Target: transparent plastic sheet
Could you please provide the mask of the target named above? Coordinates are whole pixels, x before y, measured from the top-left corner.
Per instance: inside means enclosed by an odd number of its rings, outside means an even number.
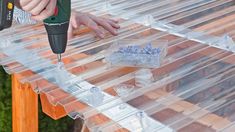
[[[230,89],[226,91],[225,91],[220,94],[216,95],[215,98],[217,98],[216,101],[213,100],[214,98],[207,100],[204,101],[206,102],[199,102],[202,104],[196,104],[202,108],[206,107],[205,108],[205,111],[207,107],[208,108],[213,107],[208,104],[212,104],[217,105],[216,107],[221,108],[219,107],[218,106],[220,105],[218,105],[219,103],[217,102],[221,101],[216,97],[220,97],[222,95],[227,93],[231,91],[231,89]],[[219,84],[224,81],[226,81],[226,79],[230,79],[235,76],[228,76],[225,74],[223,75],[222,76],[226,78],[224,78],[219,81],[215,83],[213,83],[213,85],[208,85],[208,87],[212,87],[211,86]],[[169,122],[176,120],[174,119],[179,119],[175,121],[182,120],[183,120],[183,117],[179,117],[182,115],[179,114],[174,117],[172,115],[172,119],[165,120],[164,123],[171,123]],[[157,112],[158,112],[163,110],[167,108],[167,106],[169,105],[172,105],[172,103],[162,103],[166,105],[168,105],[166,106],[164,107],[160,107],[159,105],[158,110],[154,111]],[[191,112],[195,112],[193,110],[189,111],[191,110],[189,108],[188,112],[186,108],[184,114],[186,113],[190,117]],[[197,96],[197,92],[195,95],[191,96],[192,97],[193,97]],[[176,96],[178,97],[185,98],[185,95],[184,97],[182,96]],[[167,101],[172,102],[172,100],[169,100]],[[190,95],[186,95],[189,96],[189,100],[190,99]],[[180,100],[174,99],[178,101],[180,102]],[[223,99],[221,102],[224,103]],[[232,71],[232,70],[227,73],[227,74]],[[187,126],[186,124],[183,125]],[[204,90],[203,90],[201,91],[206,91]],[[189,122],[188,122],[189,124],[191,123]],[[170,99],[169,97],[168,99]],[[203,83],[202,84],[203,86]],[[207,86],[206,87],[207,89]]]
[[[189,50],[188,52],[190,52]],[[196,47],[197,47],[197,46],[196,45]],[[198,46],[198,48],[199,48],[199,47]],[[187,52],[186,51],[186,53],[187,53]],[[183,54],[182,53],[182,55],[183,55]]]
[[[225,126],[227,127],[223,127],[221,130],[220,128],[220,131],[227,132],[233,131],[235,129],[234,126],[234,122],[229,124]]]
[[[221,31],[234,25],[234,21],[226,19],[226,23],[219,27],[214,26],[209,29],[199,29],[209,22],[216,21],[219,17],[229,15],[234,11],[232,6],[220,11],[216,14],[217,11],[207,17],[200,17],[195,21],[182,21],[180,26],[170,24],[170,22],[175,22],[179,19],[175,17],[180,15],[179,20],[191,16],[200,12],[187,12],[191,9],[204,9],[199,11],[208,10],[225,4],[232,1],[169,1],[140,1],[105,1],[103,4],[98,1],[88,1],[85,3],[82,1],[76,1],[76,4],[72,4],[77,8],[83,6],[82,10],[96,14],[103,12],[104,16],[108,12],[119,13],[114,17],[133,18],[130,23],[136,22],[149,28],[137,28],[128,32],[124,32],[120,38],[116,37],[115,38],[109,37],[104,41],[99,41],[91,35],[83,36],[84,39],[76,38],[70,42],[68,53],[64,54],[66,58],[73,57],[74,54],[87,53],[99,47],[108,48],[102,45],[110,45],[116,39],[123,39],[135,34],[143,33],[153,27],[185,38],[178,38],[169,42],[168,54],[162,66],[158,69],[153,69],[155,80],[154,86],[162,83],[166,85],[168,83],[160,80],[175,78],[169,82],[180,80],[184,77],[206,68],[213,69],[213,64],[219,64],[219,61],[213,60],[214,57],[222,61],[229,62],[234,57],[229,53],[200,44],[194,43],[192,41],[204,42],[205,39],[211,45],[221,47],[220,43],[225,43],[224,49],[233,44],[233,40],[234,32],[230,28],[224,37],[213,37],[205,34],[212,34],[223,35]],[[45,93],[49,97],[53,98],[51,102],[55,105],[59,104],[65,107],[70,116],[74,118],[81,117],[85,119],[106,112],[112,112],[115,105],[122,104],[145,94],[153,90],[157,90],[158,88],[151,88],[147,90],[144,88],[136,89],[138,92],[131,93],[130,97],[118,98],[114,93],[115,99],[107,90],[114,86],[134,79],[134,74],[137,69],[128,69],[120,75],[114,76],[112,72],[123,71],[119,68],[108,68],[103,61],[97,68],[89,67],[81,73],[77,71],[71,71],[75,75],[68,74],[68,82],[60,84],[55,80],[61,80],[60,75],[66,75],[72,69],[81,66],[86,66],[96,64],[92,62],[100,62],[105,56],[102,51],[103,49],[99,50],[90,56],[78,59],[77,61],[73,60],[62,65],[62,69],[52,63],[57,59],[51,54],[41,55],[49,50],[49,46],[39,45],[41,47],[33,48],[37,41],[40,43],[45,41],[43,36],[39,39],[35,39],[32,35],[32,39],[27,41],[27,45],[22,42],[22,45],[11,51],[5,50],[9,59],[5,61],[5,55],[3,61],[6,70],[20,73],[26,72],[30,69],[39,75],[32,74],[30,77],[26,74],[22,80],[24,82],[30,81],[34,86],[41,85],[41,88],[34,90]],[[158,108],[165,108],[169,106],[160,107],[159,102],[155,105],[156,109],[148,106],[156,102],[151,101],[145,105],[139,107],[145,110],[144,112],[138,110],[125,113],[113,121],[122,125],[115,125],[111,123],[111,126],[116,126],[121,130],[127,123],[121,124],[124,122],[133,121],[139,125],[129,125],[128,129],[135,131],[142,131],[141,127],[147,125],[131,117],[140,118],[141,113],[148,116]],[[234,68],[226,66],[213,73],[209,72],[211,76],[216,75],[210,80],[197,81],[202,83],[198,86],[188,83],[194,87],[190,90],[197,89],[200,85],[205,87],[192,92],[179,90],[171,93],[179,96],[183,94],[183,100],[195,95],[210,87],[211,80],[215,85],[229,78],[226,71],[230,72]],[[18,34],[15,40],[24,38],[34,32],[34,30],[26,27],[17,27]],[[190,123],[182,124],[187,119],[175,120],[168,119],[167,123],[172,127],[179,130]],[[210,108],[212,111],[217,105],[219,110],[227,103],[214,101]],[[162,104],[177,103],[168,101],[174,97],[167,96],[159,100]],[[152,37],[168,38],[169,34],[161,32],[157,32]],[[107,100],[102,103],[94,101],[94,96],[98,96],[102,99]],[[22,56],[15,56],[12,60],[11,55],[19,49]],[[103,124],[99,127],[107,130],[114,130],[108,125]],[[21,29],[29,29],[33,32],[28,33],[24,30],[25,34],[20,34]],[[151,131],[158,131],[166,127],[162,126],[157,128],[151,128]],[[200,116],[195,119],[196,121],[205,116],[209,115],[210,111]],[[103,6],[102,11],[96,11],[98,6]],[[59,96],[58,91],[64,91],[68,92]],[[199,53],[206,54],[207,57],[200,56],[196,57]],[[135,14],[141,14],[144,16],[140,19]],[[113,117],[106,113],[106,115],[111,121]],[[158,18],[163,20],[155,22],[154,18]],[[94,83],[83,82],[81,78]],[[209,55],[205,53],[210,51],[214,53]],[[29,58],[27,62],[20,58]],[[224,76],[217,75],[220,72],[224,73]],[[48,81],[44,87],[42,81]],[[90,125],[91,128],[97,127],[97,125]],[[24,62],[22,65],[14,61]],[[62,73],[58,72],[54,75],[58,68]],[[104,80],[98,79],[100,76],[105,78]],[[173,2],[174,8],[171,8],[171,2]],[[143,17],[147,21],[141,21]],[[37,57],[35,56],[45,57],[47,59]],[[205,105],[209,102],[201,102]],[[194,113],[200,113],[201,109]],[[41,33],[45,32],[38,28]],[[99,109],[95,114],[92,112]],[[184,62],[182,65],[176,63]],[[169,70],[164,72],[168,66]],[[63,90],[59,89],[58,86],[62,87]],[[225,78],[220,81],[220,77]],[[187,88],[185,83],[183,88]],[[186,29],[191,27],[193,30]],[[8,36],[7,32],[3,35]],[[231,101],[226,104],[234,103]],[[194,29],[198,31],[194,33]],[[34,67],[31,63],[35,63]],[[78,99],[81,101],[79,105]],[[96,107],[96,109],[89,107]],[[230,127],[228,125],[223,127]],[[18,42],[13,44],[19,44]],[[29,57],[27,55],[33,55]],[[191,115],[195,115],[193,112]],[[125,12],[132,11],[128,13]]]
[[[71,53],[67,55],[70,56],[73,54],[78,54],[82,52],[89,51],[89,50],[92,51],[91,48],[97,48],[95,47],[106,45],[110,43],[109,41],[111,40],[106,40],[106,42],[100,42],[95,45],[87,45],[81,48],[79,49],[81,50],[76,50],[72,49],[71,51],[76,51],[75,53],[69,52]],[[62,57],[66,58],[67,57],[65,52],[65,55]],[[144,29],[145,31],[145,28],[142,28],[142,31]],[[97,57],[93,58],[96,59],[96,58]],[[76,63],[76,64],[80,65],[77,63]],[[131,31],[133,31],[132,29]],[[137,31],[136,33],[138,33]],[[94,59],[93,61],[95,61]]]
[[[201,33],[186,31],[190,33],[187,34],[188,38],[192,38],[190,39],[197,37],[204,35],[204,34]],[[179,27],[176,27],[173,29],[177,28]]]
[[[70,44],[68,45],[67,54],[66,53],[62,56],[66,57],[74,54],[77,54],[82,51],[80,51],[74,50],[77,48],[81,46],[86,45],[92,42],[94,42],[98,41],[91,38],[94,38],[94,36],[90,36],[89,38],[85,37],[85,40],[83,39],[81,39],[74,44],[72,43],[71,42],[71,47],[69,46]],[[120,34],[124,33],[123,34],[123,36],[127,34],[131,31],[134,31],[135,29],[136,27],[136,30],[140,29],[144,30],[145,28],[143,27],[142,29],[139,25],[139,28],[137,24],[137,26],[130,26],[130,24],[126,23],[125,22],[123,26],[126,24],[128,25],[129,27],[125,28],[123,29],[125,30],[120,31]],[[47,44],[46,47],[42,49],[41,47],[35,46],[36,47],[35,51],[31,51],[36,53],[38,54],[42,54],[48,50],[49,51],[50,49]],[[102,43],[101,42],[97,43],[98,45],[102,44],[103,45],[108,44],[111,39],[111,37],[109,41],[109,39],[105,40],[107,41]],[[35,67],[40,67],[46,64],[44,63],[41,63],[41,62],[37,64],[41,64],[39,65],[35,65]],[[23,72],[23,68],[22,70],[18,69],[16,69],[18,70],[13,72]],[[84,48],[86,47],[90,49],[90,48],[94,47],[94,48],[97,46],[87,47],[89,46],[84,46]],[[53,57],[54,55],[50,53],[48,57]],[[27,57],[27,54],[23,52],[22,51],[22,56],[26,55]],[[16,50],[20,50],[18,49],[17,48],[20,48],[22,46],[20,46],[16,47],[16,48]],[[28,43],[31,44],[30,46],[31,46],[36,43]],[[132,28],[134,28],[134,30],[128,28],[131,27]],[[57,59],[54,57],[53,61],[54,61]],[[29,64],[31,60],[29,57]],[[117,37],[120,38],[122,38],[122,36]],[[21,48],[25,48],[24,46],[25,46],[24,44],[23,47]],[[33,59],[35,60],[36,59],[32,57],[32,59]],[[90,42],[86,40],[90,40],[91,42]],[[80,43],[82,42],[84,41],[84,42],[85,43]],[[79,44],[77,45],[79,46],[75,45],[75,44]],[[21,56],[17,56],[20,58]],[[41,51],[42,53],[38,52]],[[15,49],[10,49],[13,50]]]
[[[52,79],[53,79],[53,75],[51,73],[53,73],[54,72],[54,70],[49,70],[50,72],[47,73],[47,75],[50,75],[47,78],[50,78],[50,76],[51,76]],[[45,85],[42,85],[44,89],[46,86]],[[51,79],[49,79],[50,82],[50,80],[53,82]],[[37,84],[34,85],[37,87]],[[39,70],[38,73],[40,73]],[[46,75],[45,73],[44,75]],[[45,70],[42,70],[45,71]],[[48,67],[49,68],[49,67]],[[53,67],[52,67],[53,68]],[[48,71],[48,70],[47,71]],[[42,74],[42,73],[41,73]],[[39,75],[40,75],[40,74]],[[45,77],[45,76],[44,77]]]
[[[74,55],[74,52],[76,50],[72,49],[73,48],[77,48],[73,46],[71,47],[68,47],[68,51],[69,49],[70,48],[73,50],[70,51],[74,51],[73,52],[67,52],[71,54],[73,53]],[[138,26],[134,27],[136,26],[130,26],[130,28],[134,28],[138,29]],[[126,31],[128,31],[128,27],[127,30],[124,30],[123,31],[124,34],[123,35],[127,33],[129,33]],[[84,43],[81,43],[77,46],[81,46],[86,44],[87,43],[82,44]],[[122,32],[122,31],[120,31],[120,35]],[[75,53],[79,53],[77,52],[75,52]],[[121,36],[119,37],[122,38]],[[127,24],[127,23],[126,22],[126,24]],[[124,27],[124,29],[125,29],[125,28]],[[88,38],[87,37],[87,39],[88,39]],[[82,41],[82,40],[81,39],[81,41]],[[78,42],[79,44],[79,41]],[[89,42],[89,41],[88,40],[88,42]],[[76,46],[76,45],[75,44],[75,46]],[[48,50],[49,50],[49,49],[48,48]],[[65,54],[66,56],[66,53]],[[125,33],[125,32],[126,32],[126,33]]]
[[[142,95],[143,94],[149,92],[147,91],[155,90],[153,88],[155,87],[148,89],[144,88],[138,89],[138,91],[135,92],[127,97],[128,98],[123,100],[127,101],[130,100]],[[115,105],[115,107],[120,105],[121,104],[123,103],[119,102],[119,104],[117,100],[115,104],[114,102],[116,101],[110,101],[110,103],[107,103],[103,106],[99,107],[96,108],[98,109],[102,109],[102,107],[103,107],[103,111],[106,111],[104,109],[109,110],[109,108],[113,108],[108,105],[113,104],[114,107]],[[93,113],[92,115],[93,111],[90,111],[90,112],[86,110],[85,109],[86,112],[85,113],[87,117],[89,117],[93,115]],[[170,78],[174,78],[176,77],[172,77]],[[161,82],[156,83],[158,84]],[[138,92],[139,91],[139,94]]]
[[[188,30],[187,30],[182,33],[176,33],[176,35],[179,35],[181,37],[187,37],[188,39],[192,39],[199,42],[206,43],[208,44],[209,43],[208,40],[202,40],[197,38],[200,36],[201,36],[205,35],[199,32],[200,33],[194,33],[194,31]],[[222,12],[218,13],[217,14],[213,16],[213,14],[208,16],[209,17],[202,18],[204,17],[200,18],[203,20],[198,19],[197,21],[202,21],[202,20],[204,21],[208,19],[213,19],[213,17],[217,17],[223,15],[223,13],[227,14],[234,11],[234,9],[232,6],[227,9],[224,9]],[[159,21],[159,22],[157,21],[154,28],[159,29],[163,31],[169,31],[169,29],[167,29],[172,27],[165,24],[168,23],[165,19],[164,21]],[[231,51],[233,49],[228,48],[224,48],[224,46],[220,45],[219,46],[213,45],[211,46],[213,46],[227,50]],[[192,2],[190,3],[190,0],[189,2],[183,3],[182,4],[182,5],[187,6],[188,3],[189,5],[193,3]],[[125,13],[125,16],[120,16],[126,19],[131,18],[130,16],[127,17]],[[181,8],[181,3],[178,5],[176,5],[177,8]],[[186,27],[190,25],[190,23],[188,23]],[[207,37],[213,38],[213,36],[209,36]],[[132,11],[136,13],[136,10]],[[226,4],[230,2],[231,3],[229,0]],[[130,13],[130,11],[127,12]],[[132,13],[131,13],[132,15],[134,14]],[[171,8],[174,9],[176,8]],[[167,8],[166,10],[168,11]],[[117,14],[112,14],[115,15]],[[186,34],[188,35],[183,35]],[[205,4],[207,4],[206,2]]]
[[[71,96],[71,98],[72,98],[72,97]]]
[[[100,69],[96,69],[94,72],[93,70],[90,74],[89,72],[84,74],[85,75],[79,74],[79,76],[82,76],[85,80],[87,77],[91,76],[91,77],[99,74],[100,73],[105,72],[105,71],[103,71]],[[116,69],[111,70],[111,71],[108,69],[107,69],[108,71],[107,72],[111,72],[112,71]],[[106,67],[104,67],[104,70],[106,69]],[[84,78],[85,76],[86,78]],[[102,68],[102,67],[101,66],[101,68]],[[92,75],[92,73],[93,73],[93,74]],[[94,74],[95,72],[95,75]],[[72,98],[72,97],[71,96],[71,98]]]
[[[169,100],[172,100],[170,97]],[[159,105],[158,109],[160,107]],[[145,92],[144,91],[144,93],[145,93]],[[163,102],[163,104],[164,104],[164,103]],[[117,105],[117,104],[116,103],[116,105]],[[114,106],[115,106],[115,105],[114,104]]]

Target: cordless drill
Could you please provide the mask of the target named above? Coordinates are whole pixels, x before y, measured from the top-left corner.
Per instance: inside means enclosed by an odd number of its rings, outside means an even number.
[[[53,53],[57,54],[58,61],[60,62],[61,60],[61,54],[64,53],[67,45],[67,35],[70,17],[71,11],[71,0],[57,0],[57,6],[56,6],[54,14],[48,18],[43,21],[48,35],[48,38],[50,46],[53,52]],[[11,27],[13,18],[14,4],[14,0],[0,0],[0,30]]]

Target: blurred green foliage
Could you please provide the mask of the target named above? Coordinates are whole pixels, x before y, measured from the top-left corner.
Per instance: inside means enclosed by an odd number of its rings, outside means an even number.
[[[12,126],[11,99],[11,79],[9,75],[5,73],[1,66],[0,68],[0,132],[11,132],[12,130]],[[39,132],[72,132],[73,130],[73,126],[74,122],[71,118],[67,117],[61,119],[56,121],[52,119],[46,115],[41,111],[41,106],[39,106]]]
[[[0,132],[10,132],[12,131],[11,120],[12,116],[11,109],[11,87],[10,76],[6,74],[2,68],[0,66]]]

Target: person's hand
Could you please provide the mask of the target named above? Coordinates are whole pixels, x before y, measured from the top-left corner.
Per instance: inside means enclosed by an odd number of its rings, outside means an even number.
[[[80,25],[82,25],[86,26],[95,32],[98,37],[103,38],[105,37],[105,33],[103,31],[99,26],[103,27],[103,28],[111,33],[111,34],[116,35],[118,34],[117,29],[121,28],[120,27],[118,24],[118,21],[110,19],[98,17],[95,16],[87,13],[83,13],[72,11],[71,15],[70,24],[69,28],[68,33],[69,38],[72,38],[73,34],[73,30],[80,27]]]
[[[54,14],[54,10],[56,6],[57,2],[57,0],[17,0],[17,5],[22,9],[32,14],[32,19],[34,19],[38,21],[41,21],[53,15]]]

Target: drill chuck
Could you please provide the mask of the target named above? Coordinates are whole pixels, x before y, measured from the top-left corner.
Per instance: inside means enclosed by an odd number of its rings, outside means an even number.
[[[68,32],[67,34],[69,23],[69,21],[64,23],[58,24],[50,24],[44,23],[46,30],[47,30],[49,43],[53,52],[53,53],[57,54],[61,54],[65,52],[67,44],[67,36]]]

